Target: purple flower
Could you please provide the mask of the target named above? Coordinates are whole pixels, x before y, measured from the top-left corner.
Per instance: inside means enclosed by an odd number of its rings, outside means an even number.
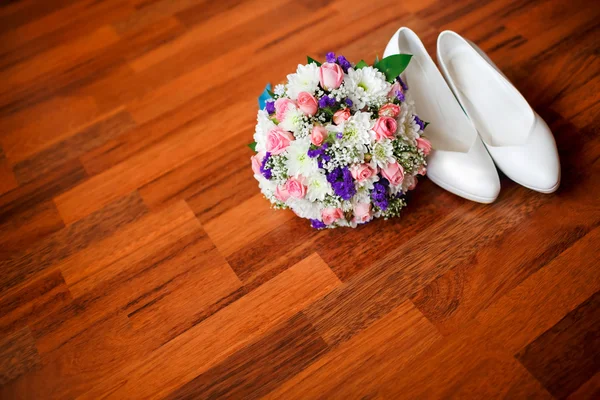
[[[352,66],[351,64],[344,56],[340,55],[339,57],[338,55],[337,61],[338,63],[345,73],[347,73],[349,68],[353,67]]]
[[[340,132],[336,133],[336,138],[341,139],[343,136],[343,132]]]
[[[275,112],[275,108],[274,101],[267,101],[266,104],[266,111],[270,114],[276,113]]]
[[[347,98],[346,97],[345,102],[348,107],[352,107],[353,103],[351,99]]]
[[[373,201],[373,204],[379,208],[384,212],[388,207],[387,190],[389,186],[389,181],[383,177],[379,182],[374,183],[374,187],[371,192],[371,197]]]
[[[405,101],[405,97],[404,93],[400,91],[396,91],[396,97],[400,102],[404,102]]]
[[[424,123],[417,115],[413,115],[416,123],[419,125],[421,131],[422,130],[425,128],[425,124]]]
[[[334,52],[330,52],[326,53],[326,61],[329,63],[335,63],[336,61],[336,57]]]
[[[336,105],[336,99],[328,96],[323,96],[318,102],[320,108],[332,107]]]
[[[408,90],[408,86],[406,84],[401,78],[399,75],[397,78],[396,78],[398,82],[399,82],[401,86],[404,91]]]
[[[331,185],[333,189],[335,194],[345,200],[349,200],[353,196],[356,194],[356,190],[353,179],[348,167],[338,167],[326,175],[328,181]]]
[[[317,219],[310,219],[311,223],[311,227],[317,229],[322,229],[326,228],[326,224],[321,221]]]
[[[263,176],[267,179],[271,179],[272,175],[272,171],[271,170],[266,168],[266,164],[269,159],[271,155],[271,153],[269,152],[267,152],[261,164],[260,171]]]

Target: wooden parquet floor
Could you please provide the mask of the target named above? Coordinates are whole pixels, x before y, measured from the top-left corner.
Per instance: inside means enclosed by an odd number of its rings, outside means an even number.
[[[594,0],[384,0],[272,1],[250,0],[12,0],[0,4],[0,393],[2,399],[268,398],[273,399],[600,398],[600,94],[600,5]],[[318,58],[333,50],[357,61],[381,55],[389,37],[403,24],[417,31],[433,56],[438,32],[452,28],[477,43],[496,62],[553,129],[561,155],[563,183],[557,194],[541,195],[501,177],[502,193],[494,205],[475,204],[450,194],[424,179],[412,196],[402,219],[375,222],[359,228],[317,232],[289,212],[271,210],[252,176],[249,157],[258,96],[267,81],[278,82],[308,55]]]

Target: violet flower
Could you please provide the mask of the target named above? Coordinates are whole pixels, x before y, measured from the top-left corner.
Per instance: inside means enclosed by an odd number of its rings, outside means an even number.
[[[263,176],[267,179],[271,179],[272,175],[272,171],[271,170],[266,168],[266,164],[271,155],[271,153],[269,152],[267,152],[264,157],[260,167],[260,171]]]

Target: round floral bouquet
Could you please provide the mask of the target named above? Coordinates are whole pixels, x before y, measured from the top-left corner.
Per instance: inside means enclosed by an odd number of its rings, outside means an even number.
[[[361,60],[356,66],[343,57],[328,53],[326,62],[321,64],[309,57],[307,65],[298,65],[296,73],[287,76],[287,83],[277,85],[272,93],[267,88],[261,98],[253,142],[250,146],[257,153],[251,158],[254,175],[264,196],[278,209],[289,208],[300,217],[310,219],[313,228],[353,227],[376,218],[397,217],[405,204],[405,193],[417,186],[417,175],[426,175],[426,157],[432,148],[429,141],[422,137],[426,124],[415,113],[415,106],[400,75],[412,57],[406,54],[393,55],[377,61],[371,67]]]

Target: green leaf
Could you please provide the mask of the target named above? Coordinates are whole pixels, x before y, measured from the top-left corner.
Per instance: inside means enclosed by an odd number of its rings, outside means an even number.
[[[255,150],[257,143],[255,142],[251,142],[253,143],[248,144],[248,147],[253,151],[257,151]]]
[[[312,63],[316,64],[317,66],[321,66],[321,63],[314,59],[309,56],[307,56],[307,59],[309,64]]]
[[[396,54],[384,58],[373,66],[385,74],[387,80],[391,82],[406,69],[413,55],[407,54]]]
[[[267,93],[272,97],[270,98],[275,98],[275,96],[274,92],[268,89],[267,88]]]
[[[423,130],[431,123],[429,122],[424,122],[424,126]]]
[[[375,60],[374,65],[378,63],[380,61],[378,56],[377,54]]]
[[[366,62],[364,60],[360,60],[360,62],[356,64],[355,69],[360,69],[365,67],[368,66]]]

